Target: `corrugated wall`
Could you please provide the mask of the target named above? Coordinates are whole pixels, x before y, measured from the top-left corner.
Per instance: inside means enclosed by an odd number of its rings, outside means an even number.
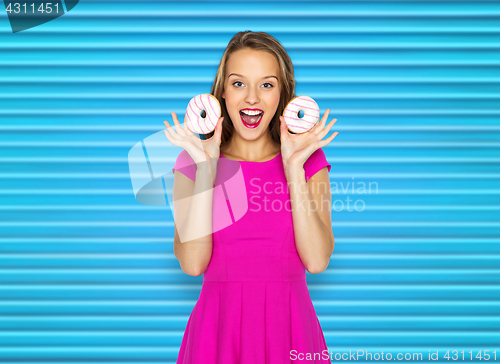
[[[218,62],[229,39],[239,30],[267,31],[283,43],[295,64],[298,94],[307,94],[338,120],[333,130],[341,134],[324,150],[330,163],[334,210],[332,215],[336,246],[328,271],[308,277],[310,292],[330,350],[337,352],[364,350],[381,353],[422,353],[425,361],[429,350],[465,350],[466,360],[472,351],[500,348],[500,213],[500,49],[500,3],[496,1],[321,1],[183,2],[91,1],[82,1],[69,14],[36,28],[12,34],[5,12],[0,14],[0,359],[1,363],[61,363],[148,362],[175,363],[186,322],[200,292],[202,278],[183,274],[173,254],[173,223],[167,206],[143,206],[134,199],[126,156],[133,145],[162,129],[172,110],[182,117],[190,97],[210,90]],[[169,159],[173,163],[180,149],[172,146]]]

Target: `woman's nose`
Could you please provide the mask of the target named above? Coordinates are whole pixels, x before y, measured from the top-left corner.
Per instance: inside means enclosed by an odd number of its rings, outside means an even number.
[[[250,88],[246,96],[245,101],[250,104],[254,104],[259,102],[259,99],[257,91]]]

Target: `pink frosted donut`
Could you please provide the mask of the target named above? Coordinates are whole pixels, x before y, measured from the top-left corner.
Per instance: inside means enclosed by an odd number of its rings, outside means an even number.
[[[187,127],[193,132],[199,134],[208,134],[214,130],[221,115],[221,109],[219,101],[213,95],[206,93],[195,96],[191,99],[186,110],[186,119]],[[201,115],[201,114],[204,109],[206,115],[204,119]]]
[[[320,112],[318,104],[309,96],[302,95],[294,98],[287,104],[283,113],[287,127],[291,131],[295,133],[302,133],[306,132],[316,125],[319,120]],[[302,110],[304,114],[302,118],[299,118],[299,111]]]

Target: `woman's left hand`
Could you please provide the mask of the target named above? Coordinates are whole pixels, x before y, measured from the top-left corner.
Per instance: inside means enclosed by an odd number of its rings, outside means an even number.
[[[322,140],[328,133],[338,119],[333,119],[325,128],[325,126],[330,110],[329,108],[323,116],[320,122],[308,131],[304,133],[294,134],[289,133],[284,117],[280,115],[281,152],[285,171],[295,168],[302,168],[307,159],[318,149],[328,145],[338,134],[338,132],[333,132],[331,136],[324,140]]]

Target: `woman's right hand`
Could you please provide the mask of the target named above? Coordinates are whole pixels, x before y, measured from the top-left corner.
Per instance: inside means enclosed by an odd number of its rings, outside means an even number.
[[[218,160],[220,153],[220,149],[223,117],[220,117],[217,122],[214,134],[209,140],[201,140],[187,127],[187,123],[185,122],[182,128],[175,113],[171,111],[175,126],[175,130],[166,120],[164,123],[168,129],[164,131],[168,140],[174,145],[181,147],[186,150],[196,164],[206,162],[208,156],[212,160]]]

